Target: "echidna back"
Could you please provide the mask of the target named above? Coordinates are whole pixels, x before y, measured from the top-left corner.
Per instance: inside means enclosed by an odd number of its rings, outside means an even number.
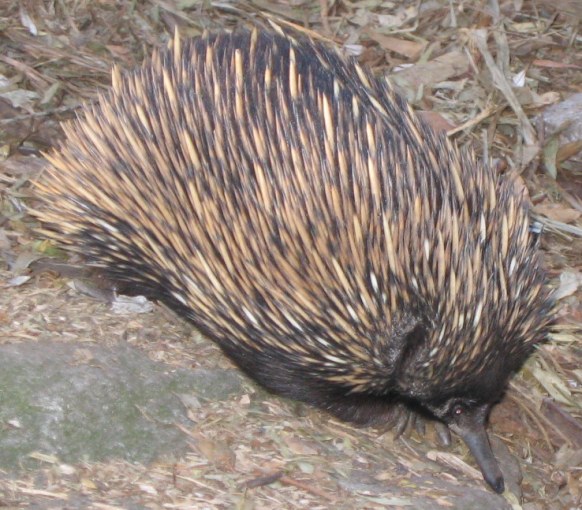
[[[422,124],[386,83],[324,45],[276,33],[238,31],[182,42],[176,38],[173,48],[158,53],[140,69],[123,75],[115,70],[113,87],[83,119],[66,126],[67,142],[49,158],[52,166],[41,188],[47,207],[44,218],[65,242],[81,247],[94,262],[107,268],[114,277],[138,285],[189,319],[265,385],[280,388],[297,373],[322,385],[335,385],[340,391],[403,394],[408,387],[417,395],[452,392],[488,369],[506,374],[518,366],[539,338],[545,301],[542,270],[529,233],[526,199],[514,180],[499,177]]]

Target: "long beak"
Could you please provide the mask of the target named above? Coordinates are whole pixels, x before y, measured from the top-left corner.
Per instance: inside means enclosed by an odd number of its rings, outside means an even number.
[[[500,469],[498,463],[493,454],[487,434],[483,426],[471,427],[471,430],[462,430],[456,431],[467,445],[475,459],[482,473],[485,480],[495,492],[500,494],[504,492],[504,480]]]

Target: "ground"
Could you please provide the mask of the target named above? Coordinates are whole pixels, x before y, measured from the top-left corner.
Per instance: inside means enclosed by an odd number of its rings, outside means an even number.
[[[0,507],[93,509],[222,508],[467,508],[582,509],[582,308],[580,304],[582,277],[582,121],[582,37],[579,33],[581,12],[577,0],[354,2],[326,0],[254,2],[61,0],[53,1],[3,1],[0,13]],[[535,220],[544,226],[542,249],[559,303],[555,331],[512,382],[505,399],[492,412],[490,428],[493,446],[508,482],[505,495],[494,495],[484,484],[465,448],[457,441],[443,448],[430,426],[424,438],[413,430],[396,439],[392,431],[353,428],[310,408],[269,395],[240,374],[209,341],[159,305],[115,297],[109,285],[82,267],[83,255],[67,255],[32,229],[39,226],[27,211],[37,205],[31,184],[46,164],[41,152],[56,146],[63,135],[58,123],[80,113],[110,81],[109,69],[114,62],[126,69],[138,64],[178,28],[182,37],[196,36],[203,31],[264,21],[264,15],[305,26],[348,50],[379,74],[386,74],[435,128],[446,130],[459,144],[472,146],[480,158],[486,153],[502,171],[517,171],[530,192]]]

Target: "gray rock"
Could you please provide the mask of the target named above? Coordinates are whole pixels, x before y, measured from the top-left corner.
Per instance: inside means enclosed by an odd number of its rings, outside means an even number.
[[[114,458],[146,463],[164,454],[178,454],[187,447],[187,438],[174,424],[193,425],[186,415],[187,410],[180,396],[192,394],[210,400],[222,400],[241,389],[242,376],[234,370],[189,370],[176,368],[152,361],[142,352],[127,345],[121,345],[110,348],[59,343],[29,343],[0,345],[0,469],[12,469],[36,464],[28,455],[33,452],[56,456],[61,462],[98,461]]]

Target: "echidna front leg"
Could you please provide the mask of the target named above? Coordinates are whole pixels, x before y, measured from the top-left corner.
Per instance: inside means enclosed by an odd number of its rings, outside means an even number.
[[[442,446],[448,446],[452,443],[450,430],[446,424],[403,402],[391,401],[384,398],[369,395],[333,393],[328,391],[322,393],[317,391],[309,392],[310,399],[304,399],[313,405],[324,409],[341,420],[364,426],[376,427],[382,430],[393,430],[397,438],[407,431],[415,429],[422,437],[426,434],[426,424],[428,423],[435,428],[436,435]]]
[[[430,419],[411,409],[407,406],[403,404],[396,404],[391,413],[391,419],[388,423],[388,427],[394,431],[395,437],[399,437],[408,430],[416,430],[419,435],[424,436],[426,433],[426,428],[427,422],[434,427],[438,439],[443,446],[450,446],[452,442],[451,434],[447,425],[437,420]]]

